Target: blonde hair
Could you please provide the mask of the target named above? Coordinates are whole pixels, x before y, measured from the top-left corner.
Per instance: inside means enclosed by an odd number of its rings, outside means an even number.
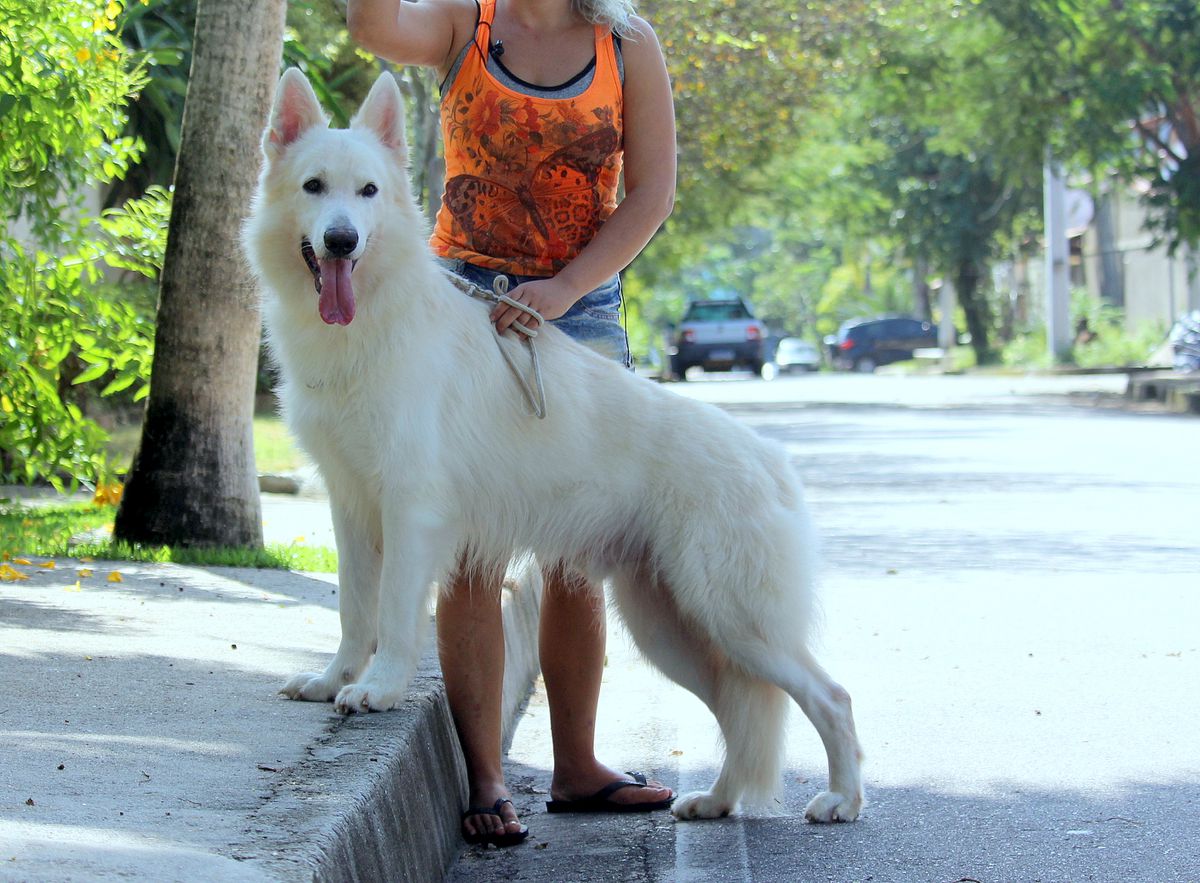
[[[635,12],[633,0],[572,0],[572,6],[583,18],[593,24],[609,27],[617,36],[628,37],[635,33],[631,19]]]

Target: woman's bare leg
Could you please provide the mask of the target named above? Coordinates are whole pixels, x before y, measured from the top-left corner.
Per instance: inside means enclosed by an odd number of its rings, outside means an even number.
[[[502,699],[505,651],[501,606],[502,569],[482,573],[461,571],[451,579],[449,591],[439,596],[436,620],[440,660],[449,703],[466,762],[469,786],[469,807],[492,807],[498,799],[511,796],[505,783],[502,759]],[[520,832],[521,826],[511,803],[501,806],[501,815],[486,813],[469,816],[462,822],[465,833],[483,835]]]
[[[594,752],[596,717],[605,656],[606,636],[603,590],[559,566],[545,569],[539,640],[541,666],[549,703],[554,755],[554,771],[551,786],[551,797],[556,800],[570,800],[590,796],[616,780],[633,781],[630,777],[599,763]],[[652,781],[651,787],[619,789],[608,798],[613,803],[656,803],[672,796],[671,790]]]

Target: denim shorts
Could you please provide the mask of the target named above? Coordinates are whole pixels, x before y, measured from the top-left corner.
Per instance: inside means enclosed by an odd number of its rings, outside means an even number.
[[[579,300],[563,316],[548,322],[575,340],[604,356],[618,362],[627,368],[633,367],[626,333],[621,323],[622,289],[619,275],[615,275]],[[497,276],[507,275],[511,289],[522,283],[542,278],[509,274],[477,266],[461,260],[441,261],[457,275],[489,291],[493,291],[493,281]]]

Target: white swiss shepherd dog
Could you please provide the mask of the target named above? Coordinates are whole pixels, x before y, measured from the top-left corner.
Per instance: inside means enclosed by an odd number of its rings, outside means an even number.
[[[710,790],[681,796],[672,809],[678,819],[725,817],[744,800],[766,801],[779,787],[789,696],[818,730],[828,757],[829,789],[813,797],[804,814],[813,822],[853,821],[863,805],[860,759],[849,695],[819,667],[806,647],[812,604],[814,544],[800,485],[781,450],[719,410],[675,395],[545,326],[537,339],[549,413],[534,419],[500,347],[528,366],[528,348],[514,337],[499,338],[489,320],[490,305],[460,292],[429,251],[426,224],[409,191],[401,94],[391,74],[380,76],[348,129],[332,129],[305,77],[293,68],[281,78],[263,143],[265,166],[246,229],[250,261],[262,285],[269,345],[282,373],[281,399],[287,422],[322,471],[330,495],[339,560],[341,642],[325,672],[298,674],[281,689],[289,698],[333,702],[340,713],[390,709],[401,700],[423,650],[432,586],[464,557],[486,567],[526,551],[610,582],[616,607],[646,660],[706,702],[718,720],[725,742],[724,765]]]

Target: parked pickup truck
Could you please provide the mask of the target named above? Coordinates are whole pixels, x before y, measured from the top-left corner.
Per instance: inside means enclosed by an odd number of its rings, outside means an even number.
[[[736,367],[745,367],[761,375],[764,365],[767,361],[766,345],[767,327],[754,316],[748,304],[740,298],[691,301],[675,331],[671,354],[671,373],[680,380],[685,380],[688,368],[699,366],[707,371],[730,370]]]

